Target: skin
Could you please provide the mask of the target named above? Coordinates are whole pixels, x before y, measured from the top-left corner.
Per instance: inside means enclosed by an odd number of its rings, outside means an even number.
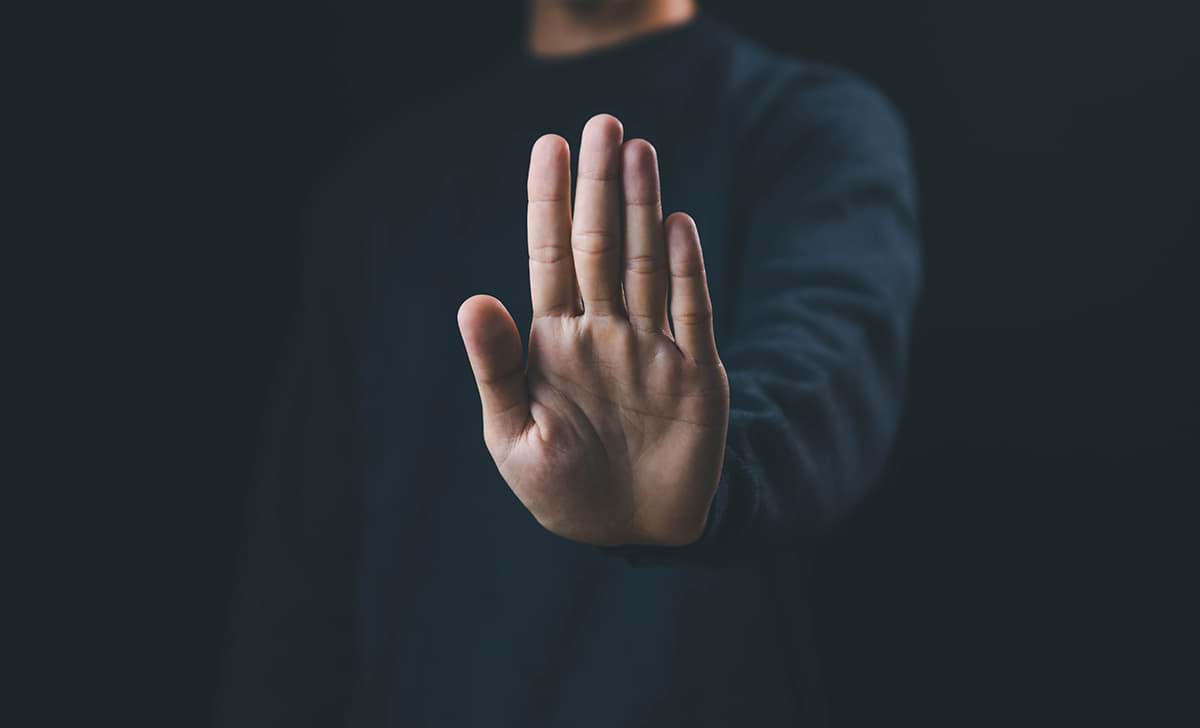
[[[531,0],[529,7],[528,50],[533,56],[545,58],[561,57],[585,53],[628,40],[635,36],[685,22],[693,17],[696,11],[695,0]]]
[[[461,305],[457,318],[482,402],[484,440],[503,478],[541,526],[567,539],[598,545],[643,544],[684,546],[701,535],[722,468],[729,411],[729,386],[713,335],[711,307],[698,232],[692,218],[680,212],[663,219],[656,152],[646,140],[624,141],[621,123],[610,115],[598,115],[585,124],[579,151],[577,188],[573,211],[570,196],[570,148],[562,136],[544,135],[532,147],[528,181],[528,248],[533,315],[527,361],[523,367],[521,336],[503,303],[489,296],[475,295]]]

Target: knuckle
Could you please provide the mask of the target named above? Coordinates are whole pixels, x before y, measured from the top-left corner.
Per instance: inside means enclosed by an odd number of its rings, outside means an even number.
[[[551,244],[536,244],[529,247],[529,259],[538,263],[549,264],[557,263],[569,258],[569,250],[566,246]]]
[[[634,329],[644,332],[660,332],[662,328],[658,318],[648,314],[629,311],[628,316]]]
[[[673,312],[672,317],[674,321],[681,324],[690,325],[704,324],[711,320],[712,316],[711,308],[707,307],[702,307],[683,311]]]
[[[608,230],[597,230],[585,229],[572,231],[572,248],[585,252],[600,253],[615,250],[617,241],[615,234]]]
[[[653,255],[636,255],[625,257],[625,269],[630,272],[635,273],[653,274],[659,271],[661,267],[658,257]]]

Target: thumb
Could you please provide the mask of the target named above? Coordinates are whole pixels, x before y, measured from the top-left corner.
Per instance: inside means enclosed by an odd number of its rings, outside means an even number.
[[[517,439],[524,431],[530,418],[524,371],[522,365],[522,348],[520,336],[512,317],[500,301],[491,296],[475,295],[460,306],[457,317],[460,330],[481,398],[485,441],[494,459],[499,462],[505,459]]]

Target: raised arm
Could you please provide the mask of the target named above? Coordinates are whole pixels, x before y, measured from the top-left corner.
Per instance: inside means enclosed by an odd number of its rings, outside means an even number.
[[[859,502],[880,473],[892,442],[901,410],[910,327],[921,279],[915,184],[904,126],[884,98],[862,82],[847,79],[829,83],[805,97],[807,114],[794,105],[767,122],[760,137],[747,141],[745,183],[738,207],[745,211],[745,240],[738,282],[722,351],[730,375],[732,402],[725,465],[714,508],[714,524],[696,550],[700,557],[810,541]]]
[[[622,142],[619,122],[596,116],[584,130],[573,219],[570,210],[567,144],[557,136],[540,139],[532,153],[529,188],[530,272],[534,311],[527,366],[522,367],[520,335],[503,305],[490,297],[472,297],[460,310],[460,325],[481,394],[485,440],[504,478],[538,521],[555,533],[622,553],[632,561],[709,561],[812,538],[859,500],[882,467],[899,419],[910,321],[920,280],[914,185],[903,126],[883,98],[859,82],[843,81],[806,96],[804,113],[776,112],[745,145],[737,206],[746,220],[726,340],[716,341],[698,231],[686,214],[662,218],[654,150],[643,141]]]

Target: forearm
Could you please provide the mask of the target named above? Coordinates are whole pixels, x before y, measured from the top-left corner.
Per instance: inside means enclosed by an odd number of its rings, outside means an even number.
[[[902,401],[908,316],[879,304],[874,317],[850,319],[832,315],[790,316],[783,324],[763,326],[742,346],[732,346],[729,362],[731,409],[721,480],[710,508],[708,525],[698,542],[681,549],[629,548],[615,551],[635,564],[674,563],[706,563],[745,558],[764,550],[809,545],[859,503],[883,466],[896,429]],[[808,326],[799,325],[800,318],[809,318]]]
[[[697,543],[675,550],[622,550],[634,562],[702,563],[742,556],[786,544],[809,544],[860,501],[882,469],[898,423],[902,402],[911,323],[922,278],[914,183],[902,125],[881,97],[855,85],[830,88],[829,117],[811,129],[787,130],[759,150],[758,167],[767,168],[771,159],[781,160],[777,178],[758,174],[745,185],[746,227],[738,233],[746,243],[731,300],[723,305],[727,321],[717,341],[730,379],[731,407],[721,480],[710,509],[708,526]]]

